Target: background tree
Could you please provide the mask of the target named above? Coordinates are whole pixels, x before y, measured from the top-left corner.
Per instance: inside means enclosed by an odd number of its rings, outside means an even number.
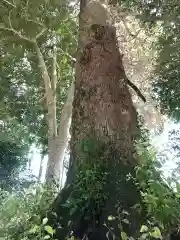
[[[68,139],[69,120],[71,115],[71,104],[68,103],[72,101],[72,92],[70,89],[69,97],[67,97],[67,90],[73,80],[72,73],[72,64],[73,58],[69,56],[68,51],[73,51],[77,43],[74,41],[67,42],[76,35],[76,25],[70,14],[70,8],[68,8],[68,2],[46,1],[42,1],[37,2],[33,1],[15,1],[13,7],[5,2],[1,2],[1,19],[0,28],[2,35],[1,39],[2,63],[5,64],[8,62],[8,66],[3,66],[4,76],[8,77],[11,84],[8,88],[15,88],[13,81],[17,83],[13,96],[14,101],[18,97],[19,103],[19,106],[14,107],[18,102],[17,100],[12,103],[11,108],[15,109],[15,114],[18,119],[29,125],[29,130],[30,134],[36,137],[36,142],[44,144],[48,149],[49,161],[47,171],[47,181],[52,181],[52,178],[58,182],[60,175],[60,167],[64,154]],[[16,67],[12,66],[9,62],[13,54],[17,55],[19,61],[12,60]],[[16,73],[15,75],[12,70],[8,76],[8,67],[14,70]],[[66,99],[68,99],[63,110],[63,105]],[[65,112],[60,120],[61,111]],[[20,94],[20,88],[23,88],[23,93]],[[67,34],[61,37],[63,32]],[[1,81],[6,81],[3,77]],[[17,76],[16,80],[13,76]],[[41,82],[42,77],[43,83]]]

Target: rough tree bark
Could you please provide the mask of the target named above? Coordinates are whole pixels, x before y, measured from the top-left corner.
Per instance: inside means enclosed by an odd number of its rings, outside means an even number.
[[[57,216],[54,220],[54,227],[57,227],[55,237],[62,240],[70,233],[77,239],[96,239],[100,240],[105,239],[126,239],[124,231],[130,236],[136,237],[138,235],[140,220],[138,210],[134,208],[141,202],[140,194],[136,187],[133,179],[134,173],[134,168],[137,164],[136,160],[133,155],[134,151],[134,146],[133,142],[138,134],[136,112],[132,102],[130,93],[125,78],[125,74],[122,62],[122,58],[118,47],[115,28],[111,24],[106,6],[100,1],[81,0],[80,13],[80,17],[79,48],[77,60],[76,71],[75,92],[73,106],[71,143],[71,157],[66,186],[57,198],[52,207]],[[123,218],[126,218],[126,223],[123,223]],[[48,217],[52,221],[53,217]]]

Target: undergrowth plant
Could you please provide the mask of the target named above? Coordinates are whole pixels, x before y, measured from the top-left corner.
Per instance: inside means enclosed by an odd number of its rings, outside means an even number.
[[[144,148],[142,143],[137,146],[137,154],[139,158],[144,159],[139,166],[136,167],[136,183],[141,192],[142,199],[147,213],[146,223],[140,228],[141,238],[139,239],[162,239],[161,232],[166,235],[174,230],[178,231],[179,226],[180,222],[180,195],[178,179],[176,180],[173,178],[168,182],[163,175],[161,168],[161,164],[157,157],[155,149],[151,146],[148,148]],[[172,186],[177,186],[173,189]]]
[[[161,172],[161,165],[156,157],[156,153],[151,146],[143,142],[139,142],[137,145],[137,156],[139,159],[140,165],[136,167],[136,175],[134,179],[142,197],[142,206],[138,206],[140,209],[145,208],[146,214],[145,220],[139,230],[139,236],[135,239],[127,235],[123,228],[123,224],[131,224],[128,219],[128,211],[121,210],[116,216],[109,216],[108,221],[112,221],[119,216],[120,229],[121,233],[120,238],[123,240],[163,239],[163,236],[174,229],[178,229],[180,222],[180,194],[178,181],[172,183],[177,185],[176,189],[173,189],[163,178]],[[54,199],[56,193],[52,188],[39,185],[35,185],[25,190],[17,192],[12,192],[10,193],[1,189],[0,192],[0,239],[7,240],[37,240],[54,239],[55,231],[48,221],[47,214],[50,210],[50,206]],[[87,207],[85,203],[88,203],[88,199],[93,199],[100,208],[104,197],[106,198],[106,194],[103,190],[103,186],[106,180],[107,174],[102,175],[99,166],[94,165],[94,167],[81,169],[74,184],[73,198],[67,204],[70,209],[71,214],[77,211],[77,208],[83,210]],[[108,228],[108,223],[106,223],[106,227]]]
[[[51,204],[54,199],[55,193],[51,188],[42,186],[34,186],[27,189],[22,192],[9,193],[1,189],[0,190],[0,239],[7,240],[22,240],[35,239],[39,240],[46,239],[51,239],[54,233],[54,231],[51,226],[48,225],[48,219],[46,218],[46,214],[49,209]],[[44,216],[44,218],[41,217]]]

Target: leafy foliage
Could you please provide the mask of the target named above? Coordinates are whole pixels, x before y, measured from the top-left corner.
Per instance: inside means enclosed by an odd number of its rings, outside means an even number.
[[[52,47],[56,44],[58,51],[58,64],[59,68],[58,75],[57,98],[58,102],[59,116],[66,97],[67,90],[73,78],[73,70],[69,53],[74,54],[76,46],[76,23],[71,16],[71,8],[67,8],[67,2],[54,0],[48,1],[30,1],[19,0],[14,1],[15,7],[7,5],[6,1],[1,2],[0,15],[0,29],[2,33],[0,51],[0,110],[0,117],[3,126],[7,125],[0,140],[0,166],[8,170],[8,175],[25,161],[22,142],[26,147],[35,142],[44,146],[47,152],[47,132],[46,115],[47,111],[44,101],[44,89],[42,84],[35,51],[29,41],[44,29],[44,34],[37,40],[42,52],[50,75],[52,62]],[[137,15],[141,10],[140,19],[150,27],[151,31],[155,31],[154,25],[161,33],[156,49],[158,54],[155,75],[154,91],[156,92],[163,111],[178,120],[180,115],[178,102],[180,96],[179,87],[179,68],[178,63],[179,57],[179,5],[174,6],[175,1],[149,1],[127,1],[122,1],[124,8],[130,7],[136,9]],[[179,200],[180,189],[176,178],[169,183],[176,186],[175,191],[162,177],[159,162],[156,158],[156,154],[147,140],[147,131],[144,130],[137,148],[141,166],[136,167],[136,183],[141,192],[147,214],[145,221],[140,230],[140,239],[162,238],[161,234],[167,229],[171,229],[178,226],[180,217],[180,204]],[[55,230],[49,225],[46,214],[53,199],[52,190],[40,187],[29,189],[24,192],[9,194],[1,189],[0,218],[0,233],[4,239],[20,240],[37,239],[52,239]],[[93,199],[99,206],[106,193],[102,193],[103,185],[106,180],[106,175],[101,173],[99,166],[93,164],[89,166],[83,166],[76,179],[74,188],[75,192],[73,196],[75,201],[70,202],[68,206],[73,214],[79,206],[82,210],[87,206],[88,199]],[[4,136],[7,132],[15,140],[19,139],[17,144],[13,141],[5,140]],[[131,239],[127,235],[122,228],[121,235],[122,240]],[[113,221],[114,216],[109,216],[109,221]],[[124,218],[124,223],[129,224],[128,219]],[[88,146],[92,151],[95,146]],[[124,211],[119,214],[124,216]],[[165,20],[168,14],[169,20]],[[17,134],[12,134],[13,130]],[[44,216],[43,220],[39,216]],[[140,208],[144,206],[135,206]]]
[[[31,187],[23,192],[9,194],[9,193],[2,190],[0,192],[0,220],[0,237],[3,237],[3,239],[21,240],[34,239],[40,239],[38,240],[47,239],[51,239],[53,233],[53,229],[48,224],[48,218],[41,219],[41,216],[46,216],[47,211],[54,198],[54,191],[46,187],[38,186],[39,187],[33,186],[35,187]]]
[[[77,31],[76,24],[73,18],[72,11],[68,1],[55,1],[57,0],[47,1],[43,0],[39,1],[22,1],[14,1],[14,7],[5,1],[1,1],[0,20],[0,29],[1,35],[0,40],[1,42],[0,53],[0,86],[1,104],[0,108],[23,126],[25,126],[28,133],[28,138],[29,144],[35,143],[41,147],[45,154],[47,151],[47,121],[46,117],[47,111],[45,101],[46,97],[35,50],[31,41],[40,33],[44,33],[38,40],[38,44],[41,49],[50,77],[52,73],[52,54],[53,46],[57,47],[58,54],[57,58],[58,68],[57,97],[57,117],[58,123],[62,108],[67,96],[67,91],[73,79],[73,71],[71,59],[68,53],[74,53],[76,48],[76,35]],[[0,115],[1,119],[5,117],[4,114]]]
[[[141,164],[136,167],[136,176],[134,180],[137,184],[137,186],[140,190],[143,201],[143,205],[137,206],[142,212],[143,208],[146,212],[146,216],[144,224],[143,231],[140,230],[141,234],[140,239],[151,239],[151,237],[162,239],[160,235],[168,231],[170,232],[175,229],[178,229],[179,223],[180,200],[179,197],[179,179],[178,175],[173,175],[173,177],[165,178],[165,177],[162,171],[163,163],[161,159],[154,148],[149,141],[149,133],[141,127],[143,131],[142,132],[142,138],[138,142],[136,146],[137,152],[137,156],[136,156]],[[173,130],[170,135],[169,149],[173,149],[178,150],[177,145],[178,134],[174,135]]]
[[[17,145],[16,143],[10,142],[0,141],[0,185],[2,188],[6,188],[12,184],[13,183],[12,179],[12,175],[14,178],[14,174],[21,166],[21,168],[26,165],[24,164],[28,161],[27,160],[24,149],[22,149],[22,147]]]
[[[86,211],[84,210],[91,212],[91,214],[96,215],[101,208],[104,201],[107,197],[106,192],[102,193],[108,173],[103,173],[103,171],[101,171],[101,167],[94,164],[93,166],[83,166],[83,169],[79,171],[79,172],[76,178],[74,185],[73,184],[74,193],[70,199],[68,201],[66,205],[70,210],[70,214],[72,215],[79,209],[81,209],[81,212]],[[88,203],[91,202],[91,204]]]
[[[180,207],[179,192],[175,192],[167,183],[161,176],[161,171],[154,165],[158,163],[155,159],[149,159],[146,163],[139,167],[137,167],[137,174],[136,178],[137,178],[141,191],[142,197],[143,195],[143,200],[147,208],[147,212],[150,219],[149,220],[154,222],[154,224],[158,224],[163,229],[170,229],[175,226],[179,225],[179,215]],[[173,183],[178,185],[177,181]]]
[[[143,199],[143,204],[138,206],[134,206],[135,210],[139,208],[140,212],[144,207],[147,212],[147,215],[144,221],[144,223],[139,230],[139,235],[138,240],[144,239],[151,239],[152,237],[161,239],[163,234],[166,230],[175,229],[179,225],[180,199],[179,184],[176,182],[171,182],[177,185],[176,190],[172,189],[161,176],[160,164],[156,158],[156,154],[150,149],[142,151],[143,147],[141,145],[139,154],[141,158],[144,158],[143,164],[136,168],[136,176],[135,181],[137,186],[141,191],[141,195]],[[40,187],[32,187],[23,192],[15,193],[10,194],[1,190],[0,220],[0,232],[4,239],[10,239],[14,240],[23,239],[51,239],[54,234],[54,230],[48,222],[46,214],[54,198],[52,189]],[[71,201],[67,204],[73,214],[78,207],[83,210],[86,206],[88,199],[94,199],[97,204],[101,204],[102,198],[102,188],[103,180],[99,172],[99,168],[96,166],[95,168],[87,171],[81,171],[77,177],[75,188]],[[119,221],[122,221],[122,224],[130,224],[128,217],[128,213],[122,209],[119,213]],[[124,231],[122,226],[121,233],[123,239],[131,239]],[[114,216],[109,216],[107,221],[114,221]],[[148,146],[147,142],[144,146]],[[90,209],[91,212],[94,209]],[[105,193],[103,193],[105,198]]]
[[[9,121],[2,121],[0,125],[1,126],[0,141],[0,187],[3,188],[11,190],[15,186],[17,182],[16,181],[19,175],[19,172],[23,170],[26,166],[28,159],[29,145],[27,139],[26,129],[24,129],[21,125],[14,121],[9,119]]]
[[[179,16],[180,10],[180,6],[179,2],[175,0],[173,1],[167,0],[169,1],[162,0],[158,1],[154,0],[146,1],[132,1],[124,0],[123,4],[125,11],[129,8],[133,9],[135,11],[136,17],[140,19],[143,26],[146,26],[147,31],[150,35],[155,34],[158,38],[156,43],[154,46],[156,53],[154,56],[156,63],[154,67],[154,73],[151,77],[153,80],[153,87],[154,97],[159,103],[161,110],[163,114],[167,114],[171,117],[178,121],[180,120],[179,101],[180,97],[179,86],[179,78],[180,74],[179,65],[180,56],[179,54],[180,44],[179,40],[180,38],[180,34],[179,30],[180,22]]]

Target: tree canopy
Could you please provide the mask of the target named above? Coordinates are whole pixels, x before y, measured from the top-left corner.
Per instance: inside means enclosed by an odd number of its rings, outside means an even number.
[[[47,111],[45,103],[45,94],[40,71],[38,65],[37,57],[31,41],[39,34],[43,36],[39,36],[38,43],[42,51],[49,73],[51,75],[53,50],[54,44],[58,49],[58,57],[57,61],[58,67],[57,99],[58,103],[58,109],[57,114],[60,115],[63,104],[67,96],[67,90],[73,78],[73,72],[70,53],[74,55],[76,46],[76,23],[71,15],[72,10],[66,1],[34,1],[14,1],[14,5],[8,4],[4,0],[1,4],[1,17],[0,22],[1,40],[1,62],[0,66],[1,70],[0,76],[1,88],[1,100],[2,108],[5,108],[13,118],[26,128],[29,134],[29,140],[30,144],[34,143],[44,147],[42,148],[47,150],[47,126],[46,115]]]

